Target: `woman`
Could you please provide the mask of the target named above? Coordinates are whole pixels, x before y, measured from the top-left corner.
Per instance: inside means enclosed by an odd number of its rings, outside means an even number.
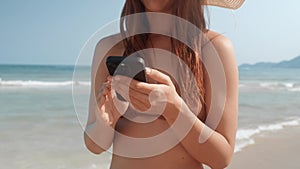
[[[186,1],[176,0],[126,0],[123,10],[122,16],[143,12],[155,12],[175,15],[190,22],[203,32],[215,48],[223,67],[226,80],[226,93],[224,106],[220,120],[215,129],[204,141],[199,142],[199,138],[204,133],[204,129],[213,127],[205,123],[211,104],[212,92],[210,80],[207,72],[198,56],[202,53],[194,51],[186,45],[172,38],[157,34],[144,34],[123,38],[122,42],[115,43],[126,34],[125,28],[121,28],[121,34],[114,35],[101,40],[96,47],[92,68],[92,82],[88,122],[84,136],[87,148],[95,154],[99,154],[108,149],[113,144],[113,157],[111,163],[111,169],[156,168],[170,168],[175,169],[190,168],[201,169],[203,163],[214,169],[225,168],[230,163],[234,150],[238,108],[238,72],[232,44],[227,38],[215,32],[206,29],[203,9],[204,5],[212,5],[235,9],[242,5],[243,0],[230,1],[220,0],[190,0]],[[105,63],[106,57],[111,55],[120,56],[126,56],[147,48],[161,49],[174,53],[188,65],[195,78],[199,99],[196,99],[198,111],[194,117],[190,106],[183,107],[188,104],[182,99],[183,95],[193,95],[187,90],[182,93],[178,93],[178,85],[168,73],[161,70],[150,68],[145,69],[148,83],[139,82],[122,76],[109,76]],[[164,132],[174,124],[179,116],[183,117],[184,121],[181,125],[190,124],[190,128],[183,138],[177,139],[177,134],[181,132],[181,127],[173,127],[171,137],[159,142],[152,142],[147,145],[141,146],[129,142],[125,143],[117,133],[133,138],[150,138]],[[143,112],[152,106],[148,99],[154,93],[156,99],[163,95],[164,109],[158,118],[147,123],[139,123],[123,117],[129,112]],[[131,152],[148,152],[158,144],[168,145],[173,140],[178,140],[178,144],[162,152],[147,156],[127,156],[121,153],[114,153],[122,149]],[[119,93],[130,101],[130,106],[119,101],[113,91]],[[196,40],[194,46],[204,48],[204,44]],[[128,108],[124,115],[119,109],[123,107]],[[117,43],[105,53],[105,47]],[[129,95],[122,89],[129,88]],[[132,25],[139,26],[139,23],[131,22]]]

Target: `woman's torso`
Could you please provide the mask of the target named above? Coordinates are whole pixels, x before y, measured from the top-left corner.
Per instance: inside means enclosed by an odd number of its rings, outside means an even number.
[[[159,150],[165,151],[163,152],[157,151],[155,156],[151,156],[148,152],[152,152],[151,150],[156,147],[162,147],[170,140],[162,140],[154,141],[142,147],[138,147],[134,144],[128,145],[128,143],[121,138],[119,134],[116,134],[114,139],[113,146],[113,152],[121,152],[117,150],[119,150],[120,146],[127,146],[131,152],[131,148],[141,149],[143,151],[138,151],[137,156],[141,153],[142,155],[146,155],[151,157],[141,158],[133,158],[129,157],[125,154],[122,156],[114,154],[112,158],[111,169],[132,169],[136,168],[151,169],[157,168],[172,169],[181,169],[185,168],[194,169],[203,169],[202,165],[194,159],[188,154],[180,143],[176,145],[167,151],[163,148]],[[119,121],[116,127],[116,131],[124,135],[134,138],[142,138],[151,139],[155,140],[154,136],[155,136],[165,131],[169,128],[169,124],[162,118],[160,117],[155,120],[148,123],[138,123],[123,117]],[[164,141],[166,143],[161,143]],[[133,154],[128,154],[131,156]]]
[[[133,138],[151,138],[163,132],[169,128],[169,125],[166,121],[162,116],[153,120],[153,117],[148,117],[136,112],[129,108],[126,113],[125,117],[121,117],[118,122],[116,126],[116,131],[120,134],[115,134],[113,145],[113,151],[117,154],[113,154],[111,165],[111,169],[131,169],[136,168],[151,169],[155,168],[174,169],[181,169],[185,168],[192,169],[203,169],[202,164],[195,160],[184,148],[180,143],[176,144],[172,147],[166,151],[161,152],[155,155],[142,158],[134,158],[126,156],[126,153],[122,155],[118,154],[120,148],[125,146],[130,147],[137,148],[129,142],[125,142],[121,135],[126,136]],[[167,39],[158,37],[155,41],[152,41],[154,48],[158,48],[168,50],[170,50],[170,41]],[[140,150],[137,152],[150,151],[156,146],[163,143],[153,141],[153,142],[143,148],[139,148]],[[146,119],[149,118],[151,122],[147,123],[141,123],[135,122],[130,119],[132,116],[139,117]],[[120,50],[119,52],[121,56],[124,50]],[[114,53],[119,53],[115,51],[114,51]]]

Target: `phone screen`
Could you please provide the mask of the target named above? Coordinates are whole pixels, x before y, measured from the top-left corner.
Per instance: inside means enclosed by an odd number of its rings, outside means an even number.
[[[121,56],[109,56],[106,61],[106,65],[110,75],[112,76],[117,75],[122,75],[133,78],[134,79],[143,82],[147,82],[145,74],[145,66],[144,59],[140,57],[132,56],[127,57]],[[119,93],[116,93],[119,100],[126,101]]]

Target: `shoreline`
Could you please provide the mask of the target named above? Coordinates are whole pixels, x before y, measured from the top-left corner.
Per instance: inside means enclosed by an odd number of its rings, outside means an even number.
[[[271,169],[280,169],[284,168],[293,169],[299,169],[300,167],[299,157],[300,149],[300,126],[290,126],[285,128],[281,130],[265,133],[261,133],[260,135],[254,137],[255,143],[246,147],[241,151],[234,154],[232,162],[226,169],[248,169],[252,168]]]

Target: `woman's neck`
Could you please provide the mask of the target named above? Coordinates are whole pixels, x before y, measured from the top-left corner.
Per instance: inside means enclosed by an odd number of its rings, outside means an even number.
[[[174,16],[170,15],[169,14],[169,13],[154,12],[151,12],[147,13],[147,18],[149,25],[149,33],[152,33],[166,35],[171,35],[172,25],[173,25],[172,22]]]

